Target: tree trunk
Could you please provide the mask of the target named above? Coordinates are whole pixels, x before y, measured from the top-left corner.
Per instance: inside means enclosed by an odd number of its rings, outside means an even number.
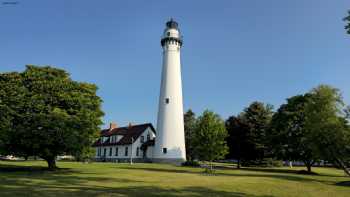
[[[307,172],[311,172],[311,168],[313,164],[313,162],[309,161],[304,161],[304,165],[305,164],[307,168]]]
[[[348,166],[345,166],[344,162],[340,159],[337,158],[335,159],[339,166],[339,168],[340,166],[349,177],[350,175],[350,169],[348,168],[346,167]]]
[[[237,167],[239,170],[241,166],[240,162],[240,159],[238,159],[237,162]]]
[[[310,172],[311,172],[311,165],[309,164],[305,165],[307,166],[307,171]]]
[[[56,157],[48,157],[50,158],[45,158],[45,160],[46,160],[48,164],[48,168],[49,170],[53,170],[57,169],[55,158]]]

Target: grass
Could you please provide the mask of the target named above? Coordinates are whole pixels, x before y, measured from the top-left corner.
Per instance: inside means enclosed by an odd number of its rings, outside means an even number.
[[[178,167],[170,165],[160,164],[136,164],[132,165],[126,164],[100,163],[85,164],[73,162],[58,162],[58,165],[61,169],[57,171],[45,171],[46,163],[41,161],[15,162],[10,162],[0,161],[0,197],[13,196],[78,196],[82,197],[89,196],[190,196],[252,196],[256,197],[261,196],[265,197],[272,196],[313,196],[317,197],[328,196],[350,196],[350,178],[345,176],[341,170],[330,168],[314,168],[312,169],[320,175],[302,175],[295,172],[304,168],[246,168],[238,170],[236,169],[217,169],[215,175],[205,175],[202,168]]]

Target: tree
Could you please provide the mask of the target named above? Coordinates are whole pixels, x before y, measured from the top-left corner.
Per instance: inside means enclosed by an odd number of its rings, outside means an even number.
[[[309,99],[311,96],[309,93],[304,95],[298,95],[287,99],[287,103],[280,106],[276,113],[273,115],[270,128],[269,137],[270,145],[274,155],[279,158],[288,160],[293,161],[303,161],[307,168],[308,172],[311,172],[311,168],[314,163],[320,158],[314,151],[312,147],[313,139],[308,138],[308,133],[305,127],[306,116],[305,113],[305,109]]]
[[[350,34],[350,9],[348,12],[348,16],[343,19],[346,23],[347,21],[347,25],[345,26],[345,30],[346,29],[348,34]]]
[[[327,85],[320,85],[310,92],[311,96],[305,110],[306,112],[306,120],[305,127],[309,133],[309,138],[313,140],[313,148],[323,159],[332,161],[340,167],[342,167],[347,174],[350,175],[350,171],[346,168],[346,159],[348,159],[350,154],[350,131],[349,124],[344,113],[344,106],[345,106],[340,93],[338,89],[332,87]]]
[[[205,110],[202,115],[198,118],[198,122],[195,130],[194,137],[194,146],[195,150],[198,155],[199,159],[203,161],[210,161],[210,168],[212,171],[212,161],[214,160],[223,158],[227,153],[228,148],[226,144],[227,131],[226,131],[224,122],[218,115],[211,111]]]
[[[229,158],[233,158],[237,160],[237,168],[241,168],[241,159],[245,160],[246,152],[249,148],[248,138],[247,133],[248,135],[248,127],[243,118],[242,117],[242,113],[241,115],[235,116],[231,116],[225,121],[225,125],[226,129],[228,132],[227,143],[229,148],[229,152],[228,156]]]
[[[188,161],[192,161],[195,157],[194,149],[193,145],[193,141],[196,124],[196,119],[195,114],[190,108],[184,115],[184,125],[185,135],[186,153],[187,159]]]
[[[244,158],[245,164],[248,165],[252,163],[260,165],[263,164],[264,159],[268,156],[268,152],[267,135],[269,127],[270,122],[273,114],[271,105],[258,102],[254,102],[248,106],[244,111],[241,116],[242,120],[247,127],[246,131],[247,141],[247,145],[246,149],[242,158]]]
[[[101,110],[101,104],[102,100],[96,95],[97,87],[92,84],[77,82],[72,80],[67,72],[60,69],[49,67],[40,67],[31,65],[26,67],[25,71],[21,73],[14,72],[0,74],[0,99],[1,123],[1,131],[0,149],[3,154],[9,154],[26,157],[31,156],[38,156],[47,161],[49,169],[55,169],[56,165],[55,160],[56,156],[63,154],[70,154],[75,155],[91,145],[93,141],[98,134],[99,127],[102,123],[101,118],[104,114]]]

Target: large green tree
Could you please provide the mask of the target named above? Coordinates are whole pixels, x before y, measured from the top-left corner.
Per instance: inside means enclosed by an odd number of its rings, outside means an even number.
[[[209,110],[205,110],[201,116],[198,119],[197,125],[194,134],[194,145],[195,151],[200,160],[205,161],[210,161],[210,167],[212,170],[212,161],[218,159],[224,158],[227,153],[228,148],[226,142],[227,133],[224,122],[220,117],[220,116]]]
[[[274,155],[279,158],[288,160],[293,161],[303,161],[306,166],[308,171],[311,172],[311,168],[314,163],[319,159],[319,155],[314,152],[313,147],[313,139],[308,138],[308,132],[305,126],[306,118],[305,109],[308,102],[311,96],[309,93],[304,95],[298,95],[287,99],[287,103],[282,105],[273,116],[271,123],[270,131],[268,134],[268,139]]]
[[[343,168],[346,173],[350,176],[350,173],[346,165],[346,159],[348,159],[350,154],[350,133],[349,124],[346,118],[344,111],[345,106],[340,93],[338,89],[332,87],[327,85],[320,85],[310,92],[311,96],[305,110],[306,118],[305,127],[309,133],[309,138],[312,139],[314,151],[321,155],[321,158],[327,160],[331,161]]]
[[[77,82],[72,80],[67,72],[63,70],[51,67],[40,67],[31,65],[26,67],[26,71],[19,73],[17,72],[0,74],[0,110],[1,114],[0,123],[0,151],[4,154],[9,154],[26,157],[31,156],[38,156],[46,160],[50,169],[56,168],[55,159],[57,155],[65,154],[80,155],[89,146],[95,138],[100,125],[102,124],[101,118],[104,114],[101,110],[101,104],[102,100],[96,95],[97,87],[93,84]]]
[[[196,117],[194,112],[190,109],[184,114],[184,126],[185,136],[186,152],[186,156],[188,161],[193,161],[191,160],[195,159],[195,155],[193,142],[194,134],[196,126]]]

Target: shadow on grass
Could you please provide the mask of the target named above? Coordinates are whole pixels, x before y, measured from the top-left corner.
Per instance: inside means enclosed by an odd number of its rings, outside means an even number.
[[[283,168],[282,170],[276,169],[271,169],[249,168],[245,168],[237,169],[237,171],[241,170],[241,172],[239,173],[235,173],[233,174],[229,172],[233,170],[232,168],[229,169],[225,168],[227,169],[220,168],[222,169],[216,171],[212,176],[222,176],[243,177],[247,177],[268,178],[272,178],[285,180],[289,181],[308,182],[314,181],[329,184],[331,184],[331,182],[322,180],[315,179],[311,177],[306,177],[301,175],[297,173],[299,171],[289,172],[292,170],[285,170],[288,172],[284,172]],[[134,167],[122,166],[124,167],[119,167],[117,168],[125,169],[145,171],[155,172],[176,173],[196,174],[201,175],[207,175],[209,174],[204,173],[204,169],[199,171],[194,171],[183,169],[174,169],[147,167]],[[244,173],[245,171],[256,172],[264,172],[262,173]],[[194,168],[197,169],[199,168]]]
[[[67,168],[58,168],[54,170],[50,170],[46,167],[38,166],[22,166],[12,165],[0,164],[0,172],[27,172],[36,173],[51,172],[55,172],[66,173],[71,171],[71,169]]]
[[[257,197],[273,197],[268,195],[254,195],[246,193],[238,192],[231,192],[216,190],[211,189],[203,187],[185,187],[177,189],[164,188],[153,186],[144,186],[110,187],[103,186],[87,187],[82,185],[66,186],[47,185],[43,184],[45,185],[40,185],[40,187],[32,188],[32,192],[31,196],[37,197],[46,196],[112,196],[133,196],[137,197],[141,196],[145,197],[152,196],[164,196],[168,197],[187,196],[196,196],[200,197],[203,196],[242,197],[246,196]],[[14,194],[17,196],[28,194],[28,188],[25,186],[14,189],[15,188],[9,188],[5,186],[0,186],[1,190],[0,192],[1,196],[14,196]]]
[[[350,187],[350,181],[341,181],[343,182],[339,182],[334,185],[341,186]]]
[[[239,169],[236,168],[236,170],[250,171],[259,172],[276,173],[283,173],[294,174],[311,175],[319,175],[319,174],[314,172],[310,172],[310,173],[304,170],[300,170],[282,169],[278,169],[264,168],[248,167],[244,167]],[[329,175],[324,175],[327,176]]]
[[[109,177],[108,174],[102,176],[98,174],[82,172],[78,170],[66,169],[61,169],[57,171],[49,171],[44,167],[27,167],[12,165],[6,165],[0,164],[0,197],[15,196],[32,196],[36,197],[49,196],[147,196],[166,196],[170,197],[181,196],[227,196],[240,197],[244,196],[263,197],[270,197],[268,196],[256,196],[247,193],[222,191],[214,188],[200,187],[191,187],[171,188],[155,186],[145,185],[150,183],[129,179],[114,177]],[[134,170],[143,170],[166,171],[164,169],[132,168]],[[181,173],[185,173],[186,171],[182,169]],[[172,172],[180,172],[178,171],[169,171]]]

